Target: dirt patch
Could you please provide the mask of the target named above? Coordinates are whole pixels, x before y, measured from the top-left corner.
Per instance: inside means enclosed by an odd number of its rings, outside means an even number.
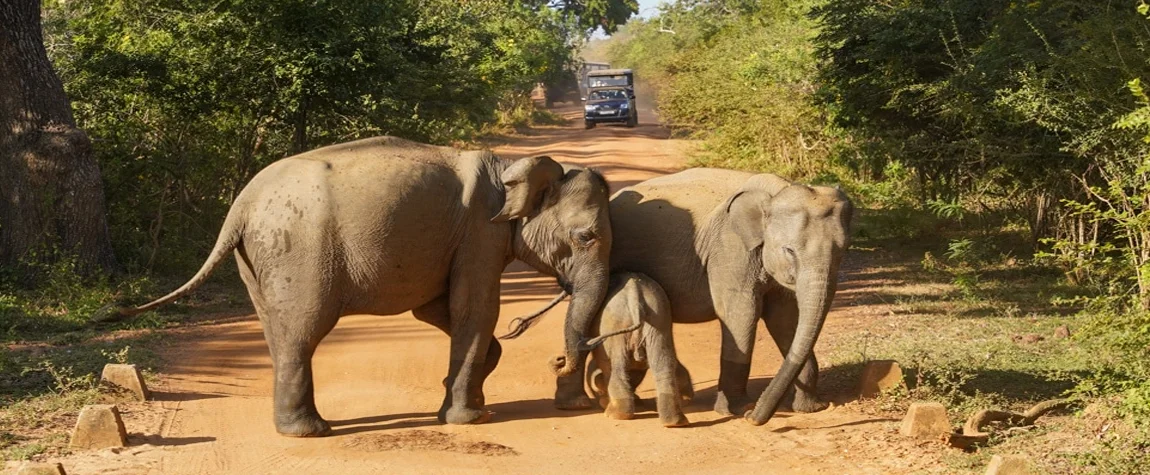
[[[404,450],[411,451],[428,451],[451,452],[476,455],[493,456],[503,456],[520,455],[514,449],[500,444],[485,441],[471,442],[460,440],[456,435],[428,430],[410,430],[392,434],[366,434],[353,437],[342,444],[344,448],[375,452]]]

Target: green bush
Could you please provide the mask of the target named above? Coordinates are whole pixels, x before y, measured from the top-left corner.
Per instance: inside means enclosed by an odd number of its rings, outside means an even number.
[[[725,7],[682,0],[663,7],[660,17],[627,25],[628,40],[617,43],[610,51],[612,65],[633,68],[657,88],[661,118],[674,128],[694,133],[703,140],[703,149],[693,163],[698,165],[772,172],[792,178],[811,179],[818,176],[840,180],[834,173],[826,174],[830,141],[824,132],[823,115],[809,99],[815,88],[816,62],[812,40],[816,31],[814,23],[806,14],[815,1],[789,2],[776,0],[760,2],[736,2]]]
[[[627,1],[565,2],[572,10],[541,8],[532,2],[478,1],[474,2],[393,0],[365,2],[351,0],[211,2],[184,0],[157,3],[134,0],[80,0],[45,2],[45,42],[72,102],[78,124],[91,135],[105,184],[111,234],[120,262],[133,274],[185,275],[197,268],[208,253],[231,200],[258,170],[282,157],[332,143],[385,134],[442,144],[469,140],[500,119],[499,110],[516,105],[507,101],[570,69],[573,59],[570,45],[583,35],[580,12],[626,18]]]

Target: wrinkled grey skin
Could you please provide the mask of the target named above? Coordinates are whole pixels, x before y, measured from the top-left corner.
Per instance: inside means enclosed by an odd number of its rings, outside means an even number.
[[[839,265],[848,245],[848,230],[853,211],[851,201],[838,189],[793,184],[777,176],[716,169],[694,169],[653,179],[622,190],[612,198],[610,208],[614,237],[611,259],[612,271],[642,272],[659,284],[667,294],[675,323],[695,323],[720,319],[722,332],[719,390],[715,411],[739,416],[750,401],[746,390],[758,318],[763,320],[786,360],[747,418],[756,426],[765,423],[784,402],[799,411],[815,411],[825,407],[816,398],[818,368],[813,349],[834,295]],[[580,408],[590,406],[580,378],[576,375],[559,378],[555,404],[561,408]]]
[[[275,162],[256,175],[235,200],[208,261],[187,284],[160,300],[122,313],[135,314],[175,300],[201,283],[212,269],[233,250],[270,348],[275,371],[274,416],[277,431],[287,436],[322,436],[331,430],[315,408],[311,362],[315,348],[344,314],[396,315],[411,310],[418,319],[436,326],[451,337],[447,391],[438,415],[442,422],[460,424],[484,421],[482,384],[500,359],[501,347],[491,336],[498,317],[500,273],[515,257],[557,280],[574,295],[566,331],[569,363],[582,364],[586,359],[575,347],[589,332],[608,288],[608,260],[612,237],[607,209],[608,189],[601,176],[582,168],[561,165],[545,156],[511,162],[486,153],[431,146],[384,136],[326,147]],[[559,374],[571,373],[573,368],[560,368]]]
[[[635,387],[640,383],[648,368],[654,370],[656,382],[656,403],[661,423],[666,427],[681,427],[690,424],[682,410],[682,403],[692,400],[694,393],[689,374],[678,362],[673,341],[670,303],[660,286],[642,273],[612,273],[607,299],[599,320],[598,333],[602,335],[626,329],[634,330],[604,340],[592,354],[587,380],[608,417],[620,420],[628,420],[634,418],[636,402]]]

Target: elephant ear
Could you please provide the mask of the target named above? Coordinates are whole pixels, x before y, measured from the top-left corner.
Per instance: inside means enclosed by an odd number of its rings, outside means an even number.
[[[761,190],[773,197],[786,188],[792,185],[793,183],[777,175],[769,173],[757,174],[748,179],[741,189],[744,190]]]
[[[727,205],[728,220],[748,250],[762,245],[764,241],[764,225],[770,210],[769,203],[772,198],[793,183],[777,175],[768,173],[755,174],[747,180],[737,193],[733,195]]]
[[[490,221],[495,222],[504,222],[533,215],[539,212],[549,191],[554,190],[564,175],[564,170],[559,163],[546,156],[539,156],[517,160],[501,173],[500,178],[504,187],[504,206]]]
[[[740,238],[749,251],[764,244],[764,223],[769,208],[767,204],[771,198],[765,191],[753,189],[749,190],[745,189],[736,193],[727,204],[728,221],[735,232]]]

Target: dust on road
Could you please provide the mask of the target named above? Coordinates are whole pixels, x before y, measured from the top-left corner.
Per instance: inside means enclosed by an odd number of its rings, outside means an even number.
[[[545,363],[560,350],[565,302],[523,337],[504,343],[504,357],[484,387],[492,422],[473,426],[441,426],[434,417],[444,393],[440,382],[448,370],[448,336],[406,314],[392,317],[346,316],[320,346],[313,360],[318,411],[333,425],[334,435],[319,439],[294,439],[277,435],[272,424],[272,366],[259,324],[254,316],[235,322],[199,327],[181,336],[165,351],[166,371],[156,388],[157,401],[126,417],[134,447],[74,455],[65,461],[70,473],[574,473],[682,473],[898,473],[914,466],[914,460],[874,456],[887,448],[895,424],[838,407],[816,414],[780,414],[761,428],[711,412],[717,376],[720,334],[717,323],[675,326],[677,354],[692,373],[698,397],[686,410],[693,426],[681,429],[664,429],[650,406],[633,421],[614,421],[597,411],[569,412],[553,409],[554,378]],[[503,157],[543,154],[603,170],[615,189],[682,168],[687,142],[669,139],[667,130],[653,123],[654,114],[646,110],[637,129],[609,126],[583,131],[576,104],[558,109],[573,121],[570,126],[538,128],[495,148]],[[559,291],[553,282],[516,262],[503,275],[500,330],[514,317],[535,310]],[[778,351],[760,329],[750,389],[760,392],[781,361]],[[850,308],[836,308],[828,321],[827,332],[848,319]],[[643,398],[653,398],[653,378],[648,378],[637,393]],[[853,290],[846,284],[838,297]]]

